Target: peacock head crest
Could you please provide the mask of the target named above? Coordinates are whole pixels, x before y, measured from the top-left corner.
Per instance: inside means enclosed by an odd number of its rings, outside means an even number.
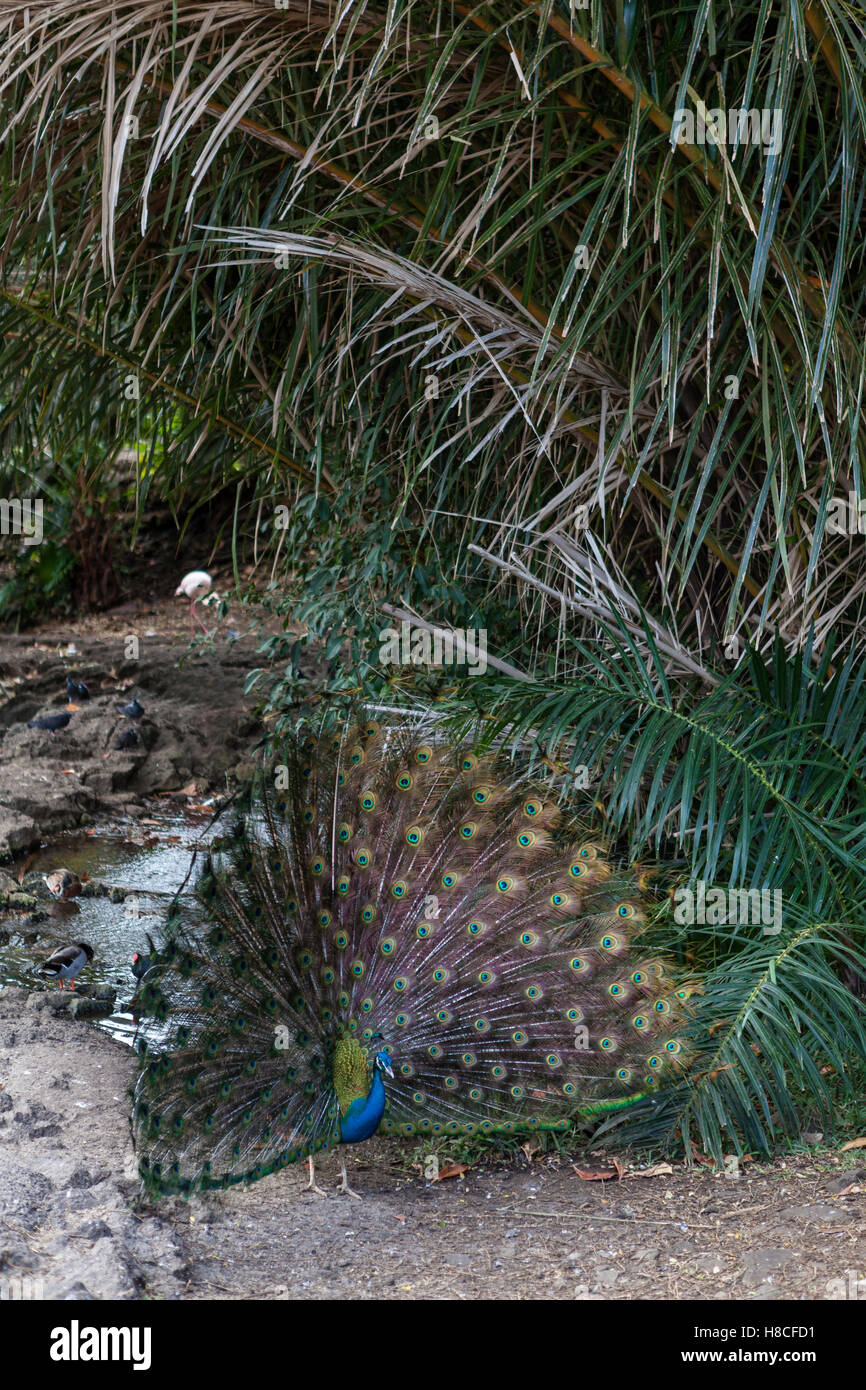
[[[379,1051],[375,1057],[375,1065],[377,1069],[384,1072],[392,1079],[394,1075],[392,1067],[392,1060],[390,1054],[384,1051]]]

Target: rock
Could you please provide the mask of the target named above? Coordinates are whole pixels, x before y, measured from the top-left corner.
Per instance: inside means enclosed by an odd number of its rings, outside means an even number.
[[[106,1237],[111,1238],[113,1233],[108,1225],[102,1220],[90,1220],[82,1224],[75,1233],[76,1237],[92,1241],[99,1240]]]
[[[104,1017],[110,1015],[113,1011],[117,993],[114,989],[100,991],[99,995],[94,997],[87,997],[83,995],[75,995],[70,1001],[68,1008],[69,1015],[76,1019],[84,1019]]]
[[[779,1222],[788,1225],[798,1226],[805,1222],[829,1222],[836,1223],[852,1219],[853,1213],[846,1211],[844,1207],[825,1205],[815,1203],[809,1205],[784,1209],[778,1213]]]
[[[38,844],[41,837],[39,828],[31,818],[4,805],[0,805],[0,855],[10,855]]]
[[[852,1170],[828,1182],[826,1186],[829,1192],[839,1193],[852,1184],[861,1184],[866,1182],[866,1169]]]
[[[781,1248],[770,1248],[745,1252],[741,1258],[744,1267],[741,1279],[744,1288],[755,1290],[766,1281],[772,1280],[790,1264],[797,1259],[795,1252]]]
[[[37,1228],[42,1218],[42,1208],[52,1188],[48,1178],[5,1157],[0,1168],[0,1210],[7,1221],[13,1217],[25,1230]]]

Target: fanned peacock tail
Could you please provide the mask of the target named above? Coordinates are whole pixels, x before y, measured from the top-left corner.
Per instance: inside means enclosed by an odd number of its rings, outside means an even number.
[[[143,1005],[165,1031],[161,1048],[144,1045],[134,1113],[142,1176],[154,1193],[251,1181],[339,1141],[341,1115],[370,1085],[370,1060],[377,1051],[389,1052],[394,1070],[381,1129],[411,1136],[567,1127],[575,1116],[629,1105],[681,1071],[689,1052],[681,1037],[690,985],[666,962],[639,949],[644,918],[634,880],[618,881],[598,845],[571,841],[556,809],[525,784],[511,785],[495,762],[369,725],[360,736],[306,743],[283,764],[284,791],[262,796],[239,826],[233,845],[200,878],[196,922],[176,927],[142,993]]]

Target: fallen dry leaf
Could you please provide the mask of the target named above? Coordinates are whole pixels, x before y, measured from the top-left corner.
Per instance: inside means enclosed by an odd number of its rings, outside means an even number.
[[[838,1192],[838,1196],[854,1194],[862,1193],[863,1189],[857,1182],[852,1182]]]
[[[673,1173],[673,1167],[667,1163],[660,1163],[641,1170],[633,1170],[629,1176],[643,1178],[647,1178],[665,1175],[669,1175]]]
[[[693,1140],[691,1142],[692,1157],[698,1162],[707,1166],[715,1167],[715,1161],[708,1156],[702,1153],[697,1147]]]
[[[610,1161],[615,1165],[613,1170],[594,1171],[584,1170],[573,1164],[573,1168],[582,1181],[603,1181],[615,1179],[620,1181],[627,1170],[626,1166],[618,1158],[614,1157]]]
[[[521,1150],[524,1154],[528,1162],[531,1163],[533,1156],[539,1152],[540,1152],[540,1145],[537,1144],[533,1145],[531,1140],[528,1140],[520,1146]]]
[[[855,1149],[866,1147],[866,1136],[862,1136],[849,1141],[842,1145],[839,1151],[843,1152]]]
[[[156,819],[142,818],[139,822],[139,824],[146,825],[157,826],[161,823]]]
[[[464,1163],[452,1163],[444,1166],[440,1169],[437,1176],[432,1179],[433,1182],[438,1182],[449,1178],[460,1177],[469,1170],[469,1165]]]

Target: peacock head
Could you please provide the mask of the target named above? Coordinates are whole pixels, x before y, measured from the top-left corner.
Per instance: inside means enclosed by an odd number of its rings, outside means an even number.
[[[386,1073],[389,1077],[393,1079],[392,1059],[389,1053],[381,1051],[376,1054],[375,1061],[375,1065],[377,1069]]]

